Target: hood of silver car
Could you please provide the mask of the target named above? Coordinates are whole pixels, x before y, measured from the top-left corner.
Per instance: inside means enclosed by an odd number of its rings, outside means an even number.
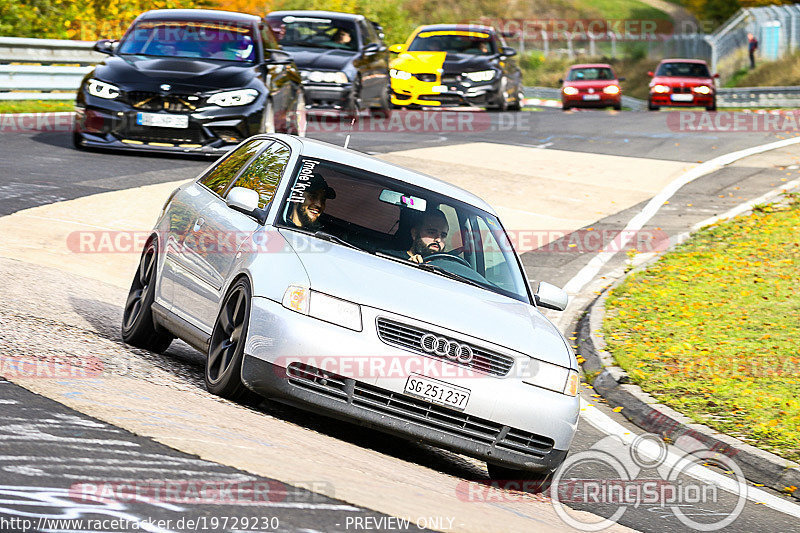
[[[390,260],[292,231],[280,230],[295,250],[308,273],[312,289],[360,304],[432,324],[495,344],[565,367],[572,367],[570,355],[559,331],[535,307],[502,295]]]

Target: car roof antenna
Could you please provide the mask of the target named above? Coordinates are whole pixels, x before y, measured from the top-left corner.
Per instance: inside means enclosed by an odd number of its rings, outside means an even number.
[[[352,134],[348,133],[345,140],[344,144],[344,148],[347,149],[349,145],[351,135]],[[351,120],[350,127],[350,128],[351,133],[356,119],[354,116]]]

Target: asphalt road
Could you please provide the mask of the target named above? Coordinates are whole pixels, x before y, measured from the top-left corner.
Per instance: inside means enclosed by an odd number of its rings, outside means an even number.
[[[17,503],[0,502],[0,517],[16,516],[35,508],[40,516],[77,506],[73,500],[61,506],[60,499],[76,479],[103,478],[104,467],[133,480],[151,480],[155,470],[160,478],[178,471],[184,480],[210,476],[247,482],[278,483],[224,466],[200,460],[93,419],[4,381],[0,381],[0,468],[3,472],[0,495]],[[668,124],[668,113],[564,112],[551,110],[494,115],[488,126],[467,131],[383,132],[365,127],[350,133],[350,147],[370,153],[479,141],[604,154],[694,162],[777,139],[775,134],[753,133],[702,134],[672,131]],[[211,162],[192,158],[74,151],[67,134],[62,132],[0,133],[0,158],[4,163],[0,181],[0,216],[23,209],[96,193],[191,178]],[[646,227],[672,236],[686,230],[689,226],[779,185],[783,170],[779,165],[769,168],[727,167],[687,186]],[[284,501],[313,503],[318,507],[272,507],[282,530],[341,529],[347,518],[372,516],[378,525],[381,515],[325,496],[325,487],[303,487],[301,478]],[[530,252],[522,257],[530,278],[565,283],[594,255],[555,245],[551,250]],[[400,453],[386,447],[384,435],[363,431],[289,408],[262,407],[266,414],[385,453]],[[148,516],[166,519],[177,517],[248,516],[239,505],[183,506],[188,512],[139,502],[123,509],[83,511],[97,515],[129,514],[143,521]],[[796,518],[750,501],[728,531],[788,531],[796,527]],[[686,530],[686,526],[661,506],[628,508],[618,522],[641,531]],[[431,459],[430,450],[423,447],[401,452],[402,459],[442,471],[471,475],[451,457]],[[726,492],[712,504],[685,504],[683,512],[700,520],[712,521],[730,510],[736,504],[734,496]],[[171,348],[167,361],[178,375],[197,375],[202,371],[201,360],[186,347]],[[573,455],[597,446],[607,435],[589,423],[583,423],[572,449]],[[595,230],[621,228],[642,206],[636,206],[593,224]],[[573,507],[609,517],[617,508],[576,502]],[[343,144],[348,131],[314,132],[312,137]],[[601,406],[608,415],[634,433],[638,432],[623,417]],[[110,320],[101,329],[108,338],[115,338],[117,325]],[[620,253],[601,274],[619,266],[626,258]],[[589,390],[586,400],[597,403]],[[119,310],[108,310],[109,317]]]

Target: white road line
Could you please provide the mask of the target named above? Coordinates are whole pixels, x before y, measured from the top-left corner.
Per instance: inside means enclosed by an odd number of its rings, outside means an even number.
[[[800,518],[800,506],[789,501],[773,495],[755,487],[740,483],[734,479],[700,466],[684,469],[683,472],[706,483],[713,483],[725,490],[734,494],[744,491],[747,499],[788,515]],[[595,407],[589,404],[581,397],[582,418],[604,433],[617,436],[626,444],[630,445],[637,436],[626,428]],[[683,461],[682,457],[669,450],[663,464],[672,467]],[[647,447],[639,447],[638,451],[647,454]],[[658,457],[658,450],[649,458],[654,459]]]
[[[633,237],[636,231],[640,230],[658,211],[664,203],[676,193],[682,187],[698,178],[717,170],[733,162],[746,157],[771,150],[800,143],[800,137],[795,137],[722,155],[700,164],[686,172],[671,182],[646,204],[642,211],[632,218],[617,238],[594,257],[564,286],[564,290],[571,295],[578,294],[589,282],[593,280],[603,266],[616,254],[616,250],[624,249]]]

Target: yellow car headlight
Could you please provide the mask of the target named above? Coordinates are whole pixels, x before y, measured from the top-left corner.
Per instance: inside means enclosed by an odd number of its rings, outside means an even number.
[[[412,77],[411,73],[400,70],[394,69],[390,69],[389,73],[391,78],[402,80],[408,80]]]
[[[608,85],[610,86],[606,86],[603,90],[604,93],[610,95],[615,95],[620,93],[620,87],[616,85]]]
[[[564,94],[567,95],[575,95],[579,92],[577,88],[571,86],[567,86],[562,89]]]
[[[670,90],[668,86],[660,84],[656,84],[651,88],[651,92],[658,93],[666,93]]]
[[[702,86],[698,86],[693,88],[693,91],[699,94],[710,94],[711,90],[711,88],[707,86],[703,85]]]
[[[298,285],[290,285],[286,290],[282,299],[282,305],[290,310],[350,329],[361,332],[363,328],[360,305],[313,290],[307,287]]]

